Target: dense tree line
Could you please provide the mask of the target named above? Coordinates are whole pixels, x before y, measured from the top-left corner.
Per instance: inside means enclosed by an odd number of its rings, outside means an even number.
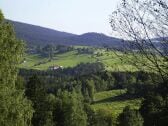
[[[94,53],[94,49],[86,47],[87,48],[84,47],[82,48],[77,48],[78,54],[93,54]]]
[[[39,54],[40,56],[49,58],[51,60],[53,59],[55,54],[59,54],[64,53],[66,52],[75,50],[74,47],[70,46],[62,45],[46,44],[48,45],[39,46],[41,45],[35,46],[36,45],[28,46],[28,48],[27,53],[32,54]]]
[[[32,70],[20,69],[20,75],[24,77],[26,80],[30,77],[35,74],[44,79],[45,77],[45,81],[49,87],[50,84],[54,86],[54,84],[57,90],[59,88],[74,87],[77,85],[85,85],[86,88],[87,83],[93,83],[96,92],[109,90],[114,89],[122,89],[126,88],[128,89],[128,93],[136,95],[137,94],[141,95],[145,92],[145,88],[148,87],[157,86],[154,83],[160,79],[155,73],[143,72],[144,71],[132,72],[114,72],[106,71],[101,63],[87,63],[85,64],[80,64],[73,68],[68,68],[56,70],[57,71],[52,70],[44,71]],[[144,91],[144,92],[139,93],[141,92],[139,91]]]

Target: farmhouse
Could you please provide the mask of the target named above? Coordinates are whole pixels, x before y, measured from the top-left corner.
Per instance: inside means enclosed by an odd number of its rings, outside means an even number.
[[[50,65],[49,70],[51,70],[63,69],[63,66],[53,65],[55,66],[51,66]]]

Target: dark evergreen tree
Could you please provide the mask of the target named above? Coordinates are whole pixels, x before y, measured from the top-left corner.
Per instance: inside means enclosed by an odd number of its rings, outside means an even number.
[[[50,124],[48,124],[49,122],[47,121],[51,120],[49,121],[53,120],[49,118],[52,118],[52,114],[48,107],[49,105],[50,107],[50,105],[47,100],[47,94],[43,86],[44,86],[44,85],[40,79],[40,78],[35,75],[31,77],[28,82],[26,86],[26,96],[32,101],[34,110],[35,110],[34,115],[33,113],[32,124],[35,126],[46,126]]]
[[[147,126],[167,126],[168,124],[168,101],[167,97],[162,97],[161,95],[157,94],[150,93],[152,94],[148,94],[145,98],[145,99],[142,103],[141,109],[140,109],[142,114],[144,118],[144,125]]]
[[[95,88],[94,85],[94,81],[92,80],[86,80],[86,86],[89,98],[91,102],[94,101],[94,96],[95,90],[94,92]]]

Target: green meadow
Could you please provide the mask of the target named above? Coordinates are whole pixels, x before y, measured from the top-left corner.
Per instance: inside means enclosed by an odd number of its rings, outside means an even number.
[[[26,62],[21,63],[19,67],[21,68],[32,69],[43,70],[47,70],[50,66],[59,65],[57,66],[62,66],[65,68],[69,67],[73,67],[81,63],[88,63],[99,62],[103,63],[106,69],[112,71],[136,71],[136,68],[131,65],[127,62],[127,59],[121,61],[116,54],[112,51],[107,51],[103,49],[95,49],[93,54],[79,54],[76,50],[63,53],[59,54],[55,54],[52,60],[49,60],[48,58],[35,54],[26,54],[24,58],[24,61]],[[79,48],[81,47],[77,47],[75,48]],[[118,53],[119,55],[119,52]]]
[[[124,107],[128,106],[132,106],[130,107],[134,109],[139,109],[139,108],[141,104],[142,99],[135,99],[128,96],[126,96],[126,90],[112,90],[110,91],[106,91],[100,92],[95,94],[94,101],[94,102],[91,106],[95,111],[102,110],[104,110],[109,112],[115,117],[116,117],[123,111]]]

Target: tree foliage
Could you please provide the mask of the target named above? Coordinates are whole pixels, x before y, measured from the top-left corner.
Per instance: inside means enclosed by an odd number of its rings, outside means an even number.
[[[52,114],[53,108],[51,107],[53,107],[52,103],[53,105],[52,97],[49,97],[40,78],[35,75],[31,77],[28,82],[26,86],[26,95],[28,98],[28,99],[32,101],[33,105],[33,107],[35,111],[33,115],[32,122],[33,126],[52,126],[53,124]]]
[[[31,102],[24,97],[24,90],[20,88],[18,88],[16,84],[17,74],[17,66],[20,62],[23,54],[24,48],[24,43],[16,39],[13,29],[11,25],[5,21],[1,11],[0,12],[0,125],[5,126],[11,126],[9,125],[18,126],[26,126],[31,125],[31,119],[33,111],[31,106]]]
[[[126,53],[132,54],[133,58],[128,58],[133,65],[142,70],[147,69],[154,72],[158,73],[162,77],[163,81],[167,81],[168,75],[168,54],[166,50],[168,50],[168,14],[167,16],[168,10],[168,1],[166,0],[123,0],[121,4],[117,9],[118,10],[114,11],[111,17],[111,21],[110,21],[112,28],[113,32],[125,39],[125,47],[123,47]]]
[[[129,106],[128,106],[124,108],[123,113],[120,114],[118,118],[119,124],[119,126],[143,126],[143,119],[139,112],[140,111],[135,110],[131,110]]]
[[[146,99],[142,102],[141,111],[144,118],[144,126],[164,126],[168,125],[167,119],[168,115],[167,113],[168,109],[167,110],[168,82],[167,84],[168,76],[168,52],[167,54],[168,46],[168,14],[167,16],[168,10],[168,0],[123,0],[121,4],[115,12],[113,12],[111,20],[111,24],[113,31],[114,31],[126,39],[125,43],[126,43],[125,49],[126,53],[132,54],[131,60],[129,61],[140,69],[146,69],[154,72],[158,74],[162,79],[153,78],[151,77],[150,81],[146,81],[145,83],[139,82],[145,86],[138,84],[139,89],[136,91],[140,91],[140,88],[144,90],[146,85],[146,89],[144,99]],[[137,58],[137,55],[142,56]],[[135,91],[129,90],[130,92]]]
[[[84,105],[83,107],[82,101],[80,95],[74,92],[68,92],[66,91],[61,93],[58,100],[56,104],[55,117],[54,119],[57,125],[62,126],[87,126],[87,118],[86,114],[84,110]]]

